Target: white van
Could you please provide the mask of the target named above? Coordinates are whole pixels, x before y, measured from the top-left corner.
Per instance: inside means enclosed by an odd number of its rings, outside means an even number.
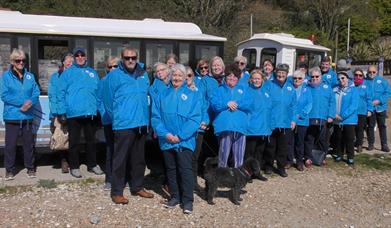
[[[330,49],[319,45],[314,45],[312,41],[308,39],[297,38],[293,35],[284,33],[258,33],[260,34],[255,34],[249,39],[241,42],[237,44],[238,48],[237,54],[247,57],[248,63],[247,68],[261,67],[265,59],[271,59],[275,65],[282,63],[287,63],[290,67],[289,74],[292,74],[295,69],[302,63],[308,64],[309,68],[316,66],[319,66],[322,58],[327,55],[327,52],[330,52]]]

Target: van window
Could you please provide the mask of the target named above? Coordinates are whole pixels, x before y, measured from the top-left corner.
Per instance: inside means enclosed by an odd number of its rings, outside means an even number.
[[[307,64],[309,68],[309,69],[313,67],[320,66],[321,60],[324,55],[324,53],[311,51],[307,50],[297,50],[296,53],[296,70],[300,64],[303,63]]]
[[[256,67],[256,59],[257,53],[256,49],[244,49],[242,53],[242,57],[243,56],[247,58],[247,64],[246,69],[252,69]]]

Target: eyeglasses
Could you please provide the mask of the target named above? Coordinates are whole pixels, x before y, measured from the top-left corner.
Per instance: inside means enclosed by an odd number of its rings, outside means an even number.
[[[245,65],[245,63],[243,62],[234,62],[237,64],[241,65]]]
[[[338,80],[343,80],[347,79],[347,77],[339,77]]]
[[[303,80],[303,78],[299,77],[293,77],[293,80]]]
[[[107,67],[110,69],[119,67],[117,66],[119,65],[117,65],[112,65]]]
[[[375,72],[377,71],[368,71],[368,73],[373,74],[377,73]]]
[[[194,75],[190,74],[187,74],[188,77],[192,77]]]
[[[13,61],[18,64],[26,62],[25,61],[25,59],[17,59]]]
[[[124,56],[123,59],[127,61],[132,60],[132,61],[136,61],[137,60],[137,56]]]
[[[85,57],[87,55],[83,54],[79,53],[81,54],[76,54],[75,57]]]
[[[319,78],[321,76],[319,75],[312,75],[311,78]]]
[[[354,76],[361,77],[363,77],[363,74],[359,74],[355,73]]]
[[[199,67],[201,69],[199,70],[204,70],[208,69],[208,66],[203,66]]]

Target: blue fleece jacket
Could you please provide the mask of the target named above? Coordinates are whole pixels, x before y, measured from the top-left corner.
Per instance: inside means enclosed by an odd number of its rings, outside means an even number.
[[[267,136],[271,135],[272,131],[272,125],[271,120],[272,112],[272,100],[269,94],[268,90],[270,82],[264,81],[261,87],[255,87],[254,85],[250,84],[247,89],[247,98],[251,101],[249,110],[248,114],[248,118],[247,135],[254,136]]]
[[[312,95],[310,89],[308,89],[306,83],[305,85],[303,81],[303,84],[295,89],[297,98],[297,105],[295,113],[296,113],[297,123],[298,126],[309,126],[309,113],[311,112],[312,106]]]
[[[382,77],[379,74],[372,79],[368,78],[368,83],[371,87],[372,90],[373,100],[379,100],[381,104],[374,106],[374,111],[378,112],[387,111],[388,109],[388,101],[391,97],[391,88],[387,80]]]
[[[29,72],[25,69],[23,71],[23,78],[24,79],[20,80],[16,73],[11,69],[3,73],[1,87],[1,98],[4,104],[3,117],[3,121],[28,120],[33,120],[33,113],[34,105],[38,103],[39,99],[40,91],[33,74]],[[31,100],[33,105],[27,112],[22,112],[20,109],[26,100]]]
[[[157,100],[158,95],[164,91],[165,90],[169,88],[169,84],[165,84],[161,79],[157,78],[155,78],[154,82],[152,84],[149,88],[149,94],[151,98],[151,99],[153,102],[156,98]]]
[[[361,85],[357,86],[356,85],[358,95],[357,100],[358,98],[358,115],[367,115],[368,111],[373,112],[374,108],[372,104],[372,91],[370,83],[368,83],[368,80],[364,80],[364,81]]]
[[[100,114],[101,118],[101,121],[102,125],[108,125],[112,124],[112,120],[105,106],[104,99],[107,99],[104,97],[105,93],[105,88],[107,88],[107,84],[108,80],[107,81],[108,75],[106,75],[106,76],[100,79],[98,86],[97,98],[98,102],[98,110]]]
[[[158,135],[160,147],[162,151],[173,149],[179,151],[184,148],[190,149],[191,151],[195,151],[196,139],[196,134],[201,122],[201,106],[202,102],[199,97],[200,94],[193,91],[188,88],[185,82],[182,86],[176,89],[171,85],[165,90],[159,94],[152,104],[152,116],[151,121],[153,129]],[[179,137],[180,141],[179,143],[172,143],[167,140],[166,135],[170,133]]]
[[[98,108],[97,99],[97,94],[99,79],[97,72],[93,69],[85,65],[81,66],[73,62],[73,65],[64,71],[61,76],[58,85],[59,90],[58,103],[58,114],[66,114],[67,118],[89,116],[96,116]]]
[[[331,69],[330,69],[325,73],[322,72],[322,79],[324,83],[325,81],[325,83],[333,88],[337,86],[338,86],[339,82],[338,83],[337,75],[335,71]]]
[[[343,88],[339,87],[335,87],[333,90],[335,94],[336,102],[336,114],[340,115],[342,119],[338,121],[339,126],[340,125],[356,125],[358,121],[357,111],[358,109],[358,102],[357,95],[358,97],[357,88],[355,87],[350,86]]]
[[[49,115],[51,119],[53,117],[59,114],[58,108],[58,100],[59,90],[58,85],[62,71],[58,71],[54,73],[53,73],[50,78],[48,88],[48,92],[49,104],[50,113]]]
[[[231,88],[224,83],[220,85],[214,93],[210,101],[211,107],[215,113],[216,117],[213,123],[215,134],[219,135],[223,132],[229,131],[234,132],[238,132],[243,134],[247,133],[248,113],[250,110],[250,106],[251,102],[250,99],[246,99],[246,91],[245,87],[239,84],[232,88]],[[233,111],[230,110],[227,105],[229,101],[235,101],[238,105],[237,110]]]
[[[291,122],[297,122],[295,115],[296,105],[297,107],[297,102],[296,93],[292,84],[287,81],[282,85],[279,84],[277,80],[272,80],[269,92],[272,100],[272,121],[273,125],[272,128],[291,128]]]
[[[312,108],[310,113],[309,116],[310,119],[318,119],[326,121],[328,117],[329,118],[335,119],[336,109],[336,103],[334,94],[332,88],[328,85],[323,82],[320,83],[316,85],[311,83],[309,83],[307,89],[308,87],[310,91],[312,96]]]
[[[209,119],[209,124],[214,121],[215,116],[215,112],[213,111],[211,107],[210,102],[214,93],[217,89],[219,87],[219,83],[213,76],[209,75],[202,77],[202,87],[204,91],[206,101],[207,111]]]
[[[149,125],[149,116],[150,118],[148,91],[150,84],[147,73],[137,64],[133,72],[129,72],[124,66],[121,61],[118,68],[110,72],[108,75],[107,89],[104,89],[104,95],[105,99],[103,100],[108,113],[113,121],[113,130],[118,130],[135,128]]]

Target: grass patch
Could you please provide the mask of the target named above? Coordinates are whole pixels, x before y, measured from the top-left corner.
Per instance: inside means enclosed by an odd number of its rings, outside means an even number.
[[[373,155],[367,154],[360,154],[355,157],[355,162],[363,166],[368,168],[372,168],[377,170],[386,171],[391,170],[391,156],[387,154],[377,154]]]
[[[5,186],[0,188],[0,194],[14,195],[19,193],[24,192],[31,191],[32,187],[33,186]]]
[[[48,189],[56,188],[57,186],[57,184],[54,179],[48,180],[50,179],[40,179],[38,182],[38,187],[40,187]]]

